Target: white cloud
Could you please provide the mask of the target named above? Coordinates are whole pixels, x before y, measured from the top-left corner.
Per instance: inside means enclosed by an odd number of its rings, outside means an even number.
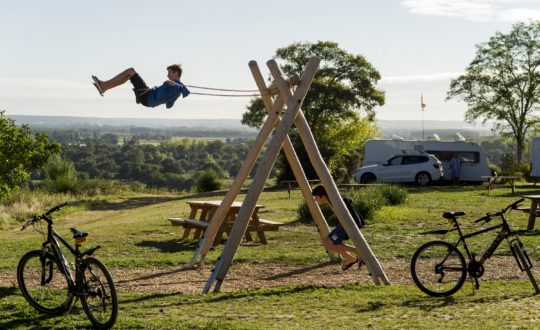
[[[432,16],[458,17],[469,20],[480,21],[508,21],[512,22],[530,19],[540,19],[540,1],[536,0],[404,0],[400,4],[408,9],[411,13],[419,15]]]

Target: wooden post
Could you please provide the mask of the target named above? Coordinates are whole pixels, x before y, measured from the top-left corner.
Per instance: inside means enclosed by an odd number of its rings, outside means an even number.
[[[258,157],[263,146],[276,124],[284,104],[282,99],[278,99],[271,108],[269,115],[258,134],[254,143],[244,161],[241,168],[234,181],[223,200],[211,219],[210,224],[205,231],[203,235],[188,267],[193,268],[196,262],[199,266],[203,261],[213,242],[219,229],[223,222],[228,211],[235,200],[254,165]],[[261,89],[261,95],[267,92]]]
[[[380,284],[380,279],[385,284],[390,284],[380,264],[360,231],[356,225],[341,197],[333,179],[319,151],[308,124],[301,111],[297,115],[295,123],[310,160],[328,194],[329,199],[338,218],[348,235],[352,240],[360,257],[366,264],[375,284]],[[294,96],[292,96],[287,84],[282,78],[282,74],[275,60],[268,61],[268,66],[278,85],[280,97],[284,97],[286,102],[294,101]]]
[[[263,189],[267,179],[280,150],[284,140],[293,123],[295,118],[306,95],[317,70],[320,60],[317,58],[311,58],[308,63],[297,88],[294,94],[287,103],[287,110],[269,143],[260,165],[257,170],[255,178],[250,187],[246,197],[238,214],[222,253],[206,285],[203,290],[203,293],[207,293],[215,282],[214,292],[219,291],[220,286],[226,275],[246,230],[252,213]]]
[[[296,180],[301,190],[302,194],[322,239],[328,235],[330,231],[327,221],[315,201],[311,193],[311,187],[299,160],[295,151],[292,143],[288,135],[286,134],[283,145],[283,150],[289,164]],[[250,61],[249,66],[255,81],[259,89],[262,91],[265,85],[263,77],[255,61]],[[269,95],[261,93],[264,104],[268,112],[272,107],[272,101]],[[326,251],[331,260],[334,254],[331,251]],[[284,103],[283,97],[278,98]],[[289,185],[289,199],[290,197],[290,183]],[[279,124],[280,120],[279,118],[276,123]]]

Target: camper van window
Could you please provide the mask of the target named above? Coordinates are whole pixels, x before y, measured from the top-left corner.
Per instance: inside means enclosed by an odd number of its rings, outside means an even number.
[[[437,158],[443,162],[449,162],[455,152],[462,161],[462,163],[477,164],[480,162],[480,156],[479,152],[469,151],[460,151],[440,150],[426,150],[427,153],[435,155]]]

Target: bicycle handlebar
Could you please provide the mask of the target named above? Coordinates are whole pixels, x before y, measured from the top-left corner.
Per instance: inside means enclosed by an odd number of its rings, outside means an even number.
[[[41,215],[35,216],[30,220],[22,226],[21,231],[27,228],[27,227],[36,223],[42,219],[46,219],[50,216],[49,215],[55,212],[60,210],[60,209],[68,204],[69,203],[65,202],[55,206],[43,214]]]
[[[510,209],[517,209],[520,203],[524,201],[524,198],[521,198],[500,211],[493,214],[487,213],[485,216],[475,220],[475,223],[481,222],[483,221],[487,223],[488,222],[494,217],[499,216],[505,213]]]

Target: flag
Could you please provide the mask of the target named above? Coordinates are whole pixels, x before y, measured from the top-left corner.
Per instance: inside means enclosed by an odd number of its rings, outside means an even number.
[[[421,93],[421,108],[423,112],[424,110],[426,106],[426,105],[423,101],[423,96]]]

